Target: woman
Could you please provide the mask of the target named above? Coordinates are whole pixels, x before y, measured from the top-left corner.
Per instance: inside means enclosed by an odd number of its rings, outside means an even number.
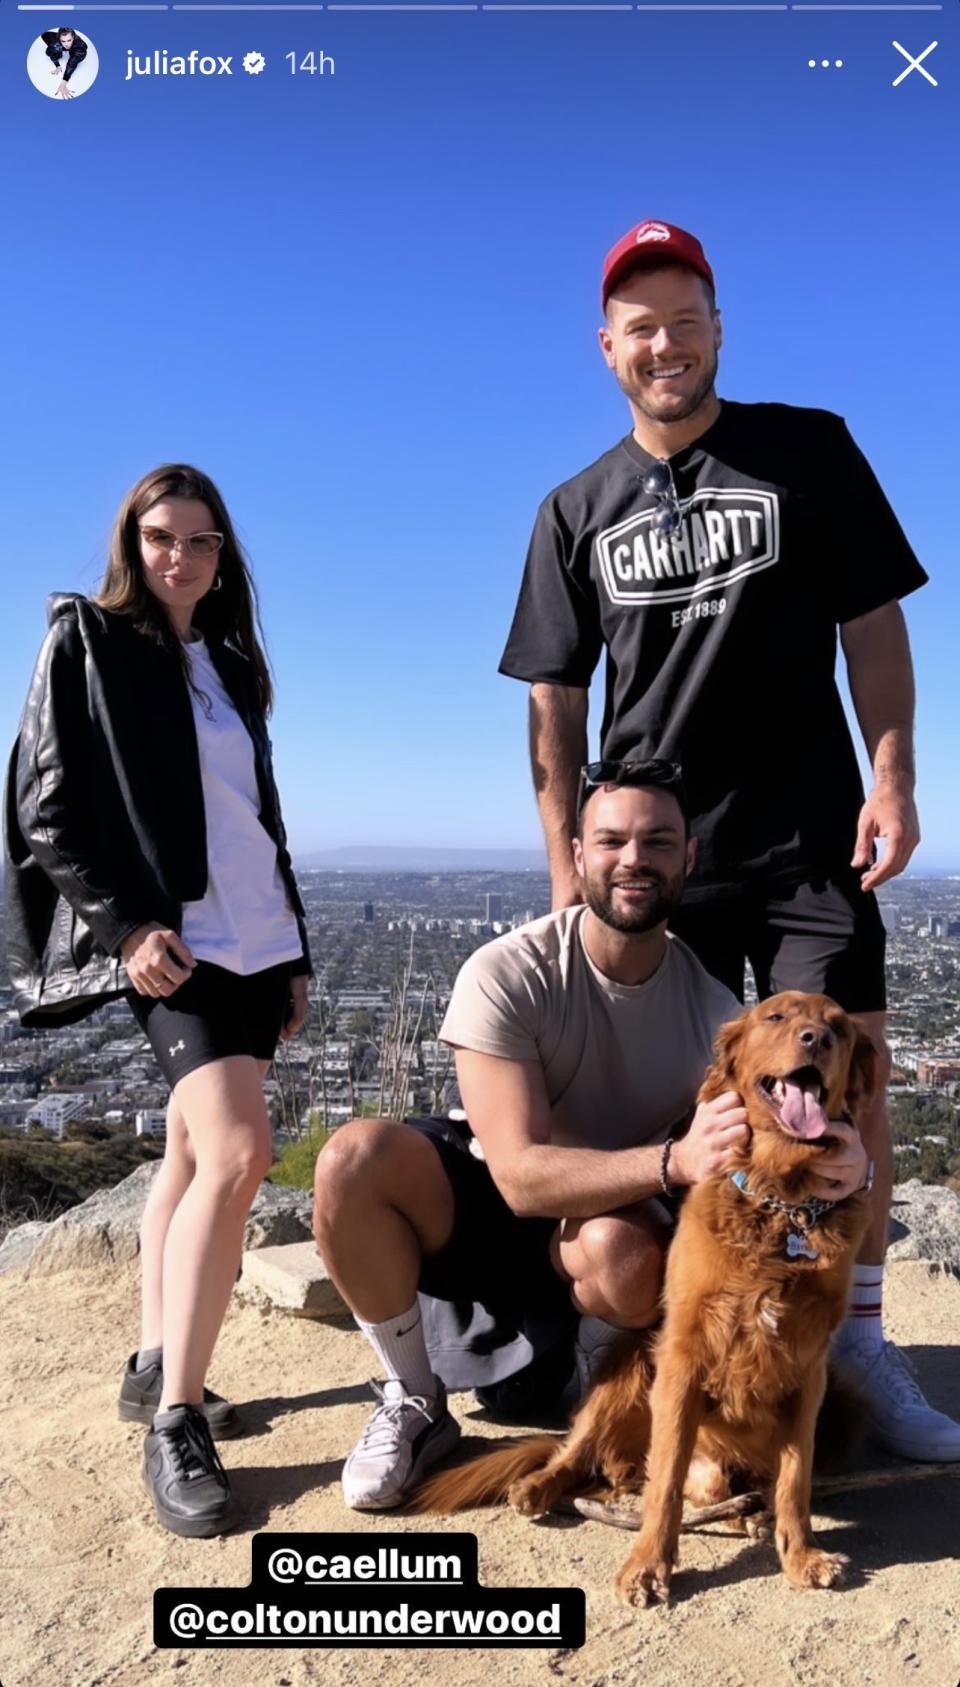
[[[66,85],[79,64],[83,64],[88,46],[83,38],[75,29],[70,29],[68,24],[60,29],[43,29],[40,38],[47,50],[47,57],[52,65],[52,77],[61,75],[61,59],[66,58],[66,66],[62,71],[62,82],[57,91],[62,100],[73,100],[73,89]]]
[[[106,573],[97,597],[61,596],[49,600],[50,629],[34,674],[11,767],[6,803],[8,950],[20,1017],[26,1025],[55,1026],[83,1017],[111,997],[126,994],[170,1087],[165,1157],[148,1199],[141,1231],[143,1290],[141,1343],[122,1380],[120,1416],[148,1422],[143,1476],[161,1524],[185,1536],[220,1534],[235,1517],[228,1480],[211,1440],[240,1428],[232,1405],[205,1391],[204,1379],[238,1267],[247,1212],[272,1160],[270,1123],[262,1085],[279,1037],[292,1037],[305,1018],[310,964],[301,903],[287,851],[265,725],[273,695],[257,632],[254,589],[222,498],[207,476],[185,465],[168,465],[146,476],[130,491],[117,517]]]

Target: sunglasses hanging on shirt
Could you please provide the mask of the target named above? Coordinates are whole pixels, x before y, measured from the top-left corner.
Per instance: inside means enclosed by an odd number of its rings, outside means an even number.
[[[681,524],[681,513],[675,484],[669,462],[665,460],[657,460],[641,478],[641,483],[644,493],[657,499],[657,507],[653,513],[652,524],[654,531],[663,535],[669,535],[677,531]]]

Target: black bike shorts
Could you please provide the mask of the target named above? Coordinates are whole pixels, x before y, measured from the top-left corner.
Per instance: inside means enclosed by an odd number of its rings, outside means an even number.
[[[189,978],[170,996],[156,999],[132,991],[128,997],[132,1013],[148,1039],[164,1077],[172,1090],[188,1073],[215,1060],[243,1054],[265,1061],[273,1060],[281,1029],[289,1017],[291,966],[289,961],[250,975],[242,976],[200,959]]]

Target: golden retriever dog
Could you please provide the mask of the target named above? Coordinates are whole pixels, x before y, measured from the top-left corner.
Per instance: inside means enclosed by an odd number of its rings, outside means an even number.
[[[749,1115],[751,1144],[733,1167],[692,1187],[684,1200],[666,1264],[662,1323],[657,1330],[632,1332],[609,1354],[565,1438],[537,1436],[433,1477],[413,1497],[414,1510],[447,1513],[505,1498],[525,1515],[544,1514],[564,1492],[600,1482],[619,1492],[643,1486],[641,1531],[616,1583],[620,1597],[635,1605],[668,1600],[685,1496],[700,1505],[727,1498],[732,1477],[748,1475],[771,1492],[775,1543],[784,1572],[796,1587],[828,1587],[840,1580],[847,1559],[818,1549],[811,1529],[810,1508],[814,1428],[825,1389],[829,1340],[845,1314],[852,1266],[868,1217],[864,1191],[835,1204],[814,1198],[811,1175],[830,1137],[830,1119],[856,1121],[874,1084],[875,1047],[854,1021],[826,996],[787,991],[768,999],[719,1029],[715,1057],[698,1094],[702,1102],[736,1089]]]

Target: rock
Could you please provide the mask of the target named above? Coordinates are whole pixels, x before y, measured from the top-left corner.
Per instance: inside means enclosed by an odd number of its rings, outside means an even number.
[[[237,1293],[259,1304],[300,1316],[316,1318],[342,1318],[351,1316],[349,1309],[332,1281],[312,1241],[256,1249],[244,1253]]]
[[[100,1191],[43,1227],[44,1233],[34,1244],[26,1275],[51,1275],[63,1270],[120,1265],[135,1259],[139,1251],[139,1229],[144,1206],[160,1162],[151,1162],[141,1166],[114,1188]],[[247,1220],[243,1246],[253,1248],[305,1240],[311,1236],[312,1195],[305,1191],[277,1187],[268,1183],[261,1186]]]
[[[161,1162],[153,1161],[142,1165],[115,1187],[98,1191],[85,1201],[49,1223],[32,1256],[26,1272],[27,1277],[54,1274],[62,1270],[121,1264],[134,1260],[139,1252],[139,1227],[145,1202]]]
[[[49,1226],[43,1221],[28,1221],[10,1230],[0,1247],[0,1273],[29,1262],[42,1236]]]
[[[917,1179],[895,1186],[891,1211],[891,1242],[887,1256],[890,1261],[921,1260],[938,1266],[941,1270],[960,1277],[960,1196],[945,1187],[924,1184]]]
[[[34,1221],[15,1227],[0,1247],[0,1272],[24,1264],[28,1275],[47,1275],[63,1270],[118,1265],[136,1259],[139,1249],[139,1228],[145,1202],[160,1162],[145,1163],[112,1189],[102,1190],[48,1224]],[[893,1262],[918,1259],[960,1278],[960,1197],[953,1191],[914,1179],[895,1187],[891,1215],[891,1244],[887,1257]],[[311,1241],[312,1198],[310,1192],[267,1184],[261,1186],[248,1217],[244,1238],[244,1249],[258,1251]]]
[[[247,1220],[244,1236],[244,1250],[253,1250],[312,1240],[312,1220],[313,1198],[311,1192],[264,1183],[260,1188]]]

